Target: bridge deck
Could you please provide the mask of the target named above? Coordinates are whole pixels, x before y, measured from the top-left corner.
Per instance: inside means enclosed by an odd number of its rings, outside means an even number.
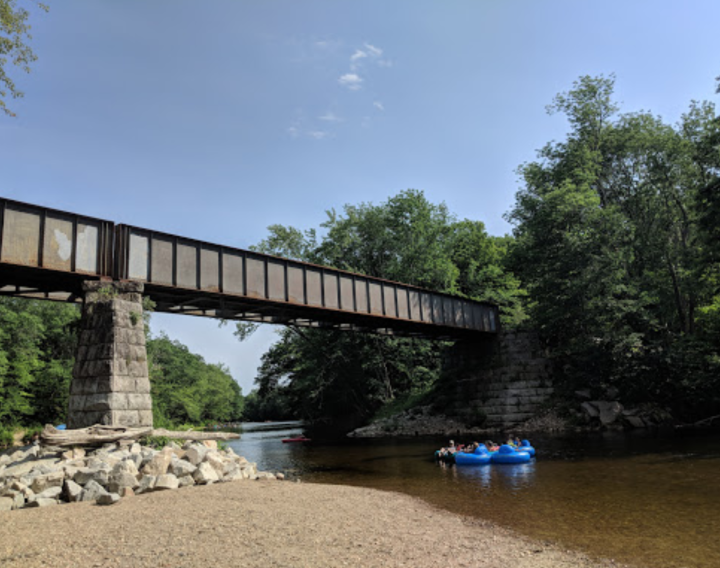
[[[156,301],[156,311],[219,318],[318,327],[372,331],[380,333],[452,338],[498,332],[497,306],[430,291],[405,284],[149,230],[4,199],[0,199],[0,294],[74,301],[81,300],[81,281],[92,279],[136,280],[145,283],[145,293]]]

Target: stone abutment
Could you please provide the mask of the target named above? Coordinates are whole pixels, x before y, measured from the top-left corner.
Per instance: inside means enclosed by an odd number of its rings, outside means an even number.
[[[503,332],[495,339],[486,341],[468,340],[459,341],[448,350],[443,368],[450,380],[446,381],[446,393],[449,413],[462,417],[477,426],[498,427],[507,427],[521,423],[535,416],[539,408],[553,392],[550,363],[535,332]]]

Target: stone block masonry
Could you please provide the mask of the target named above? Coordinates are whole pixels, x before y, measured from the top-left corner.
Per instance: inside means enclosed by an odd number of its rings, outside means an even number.
[[[523,422],[535,416],[539,407],[548,400],[553,391],[551,376],[551,367],[535,332],[503,332],[495,341],[483,343],[464,341],[457,342],[450,350],[444,365],[449,377],[453,377],[450,409],[453,414],[483,421],[485,426],[506,428]]]
[[[68,428],[83,428],[96,424],[138,427],[152,427],[153,421],[144,329],[142,300],[143,284],[136,282],[89,281],[84,283],[83,288],[85,293],[78,346],[70,391],[68,414]]]

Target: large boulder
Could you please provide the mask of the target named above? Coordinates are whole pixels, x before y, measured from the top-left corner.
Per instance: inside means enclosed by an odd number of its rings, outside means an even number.
[[[37,494],[41,493],[49,488],[56,487],[61,488],[64,482],[65,476],[63,471],[56,471],[50,473],[42,474],[34,477],[30,486],[33,491]]]
[[[178,483],[179,487],[182,487],[191,486],[195,484],[195,480],[193,479],[192,475],[185,475],[183,476],[178,478]]]
[[[193,465],[197,466],[203,461],[209,450],[207,447],[201,444],[191,444],[186,450],[185,459]]]
[[[176,458],[171,461],[168,471],[177,477],[180,478],[187,475],[191,475],[196,471],[197,467],[188,461],[181,459]]]
[[[598,407],[600,422],[605,426],[606,426],[614,423],[622,413],[624,407],[619,402],[595,401],[594,404]]]
[[[204,462],[210,464],[216,471],[219,477],[222,477],[226,472],[226,462],[223,458],[218,452],[214,451],[209,451],[205,457]]]
[[[102,486],[107,485],[109,479],[109,475],[107,469],[95,469],[87,467],[78,470],[73,476],[73,480],[80,485],[85,486],[90,482],[94,482]]]
[[[95,501],[103,495],[107,495],[108,493],[100,484],[93,480],[90,480],[85,486],[80,496],[79,501]]]
[[[139,475],[139,471],[134,461],[130,458],[121,461],[114,466],[110,476],[121,474],[128,474],[136,477]]]
[[[166,473],[171,462],[172,454],[171,450],[166,451],[164,450],[157,453],[142,469],[143,474],[157,476],[163,475]]]
[[[156,490],[166,490],[177,489],[179,486],[179,480],[175,475],[171,474],[164,474],[157,477],[154,488]]]
[[[55,500],[59,499],[62,493],[63,489],[61,486],[55,486],[51,487],[36,495],[35,500],[44,498],[49,499],[55,499]]]
[[[597,407],[596,407],[594,402],[585,401],[581,405],[581,407],[588,416],[592,418],[596,418],[600,415]]]
[[[130,473],[122,472],[112,473],[109,479],[107,487],[110,492],[120,494],[123,488],[128,488],[135,489],[140,486],[137,477]]]
[[[204,462],[199,465],[197,469],[193,474],[193,479],[199,484],[208,484],[216,482],[220,480],[220,478],[215,468],[207,462]]]
[[[68,502],[74,502],[78,501],[83,490],[83,487],[76,483],[71,479],[67,479],[64,485],[64,489],[65,497]]]
[[[97,500],[97,505],[111,505],[119,502],[121,498],[119,494],[115,493],[106,493],[99,496]]]
[[[156,483],[157,477],[153,475],[144,475],[140,480],[139,485],[135,492],[137,494],[146,493],[144,492],[152,491]]]

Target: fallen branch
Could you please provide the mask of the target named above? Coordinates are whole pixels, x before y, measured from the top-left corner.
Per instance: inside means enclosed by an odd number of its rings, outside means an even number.
[[[224,440],[239,439],[241,434],[229,432],[198,432],[187,430],[189,431],[170,431],[163,429],[153,429],[151,436],[164,437],[175,439],[192,440],[196,441],[209,440]]]
[[[68,446],[93,446],[127,440],[129,441],[152,436],[176,439],[200,441],[205,440],[222,440],[239,439],[240,435],[236,433],[216,432],[172,431],[164,429],[142,428],[133,428],[121,426],[115,426],[95,425],[87,428],[68,430],[59,430],[51,425],[46,425],[41,434],[40,439],[43,444],[63,447]]]
[[[720,419],[720,415],[715,415],[698,421],[691,424],[691,426],[697,427],[710,426],[717,420]]]

